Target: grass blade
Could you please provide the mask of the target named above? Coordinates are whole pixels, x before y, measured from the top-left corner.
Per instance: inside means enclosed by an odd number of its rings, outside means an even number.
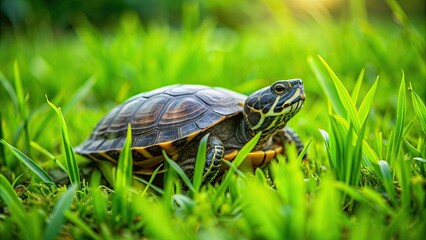
[[[113,197],[112,204],[112,211],[113,219],[115,223],[127,224],[130,222],[131,210],[128,203],[128,196],[129,192],[128,190],[131,185],[133,165],[131,148],[132,144],[132,133],[131,126],[132,125],[128,124],[126,139],[122,151],[119,156],[114,187],[115,193]]]
[[[62,112],[66,115],[67,111],[68,111],[74,107],[74,106],[88,95],[96,82],[96,78],[92,77],[91,77],[77,90],[68,102],[64,104],[62,108]],[[49,112],[44,118],[42,123],[39,126],[33,135],[33,140],[37,140],[42,134],[46,126],[50,126],[48,124],[52,117],[54,113],[53,112]]]
[[[107,217],[108,210],[107,207],[107,199],[102,188],[99,187],[101,179],[101,173],[97,170],[95,170],[91,176],[91,188],[93,200],[92,202],[94,215],[97,224],[98,224],[102,223]]]
[[[256,145],[261,135],[261,132],[259,132],[241,149],[236,157],[232,163],[235,167],[236,169],[241,164]],[[234,168],[229,168],[229,169],[226,173],[224,178],[221,183],[216,193],[216,198],[220,197],[225,191],[226,190],[230,183],[231,178],[235,171]]]
[[[300,153],[299,154],[297,158],[297,162],[300,163],[301,163],[304,157],[305,156],[308,149],[313,139],[314,138],[310,138],[308,142],[304,145],[304,147]]]
[[[210,134],[206,134],[200,141],[197,154],[193,179],[193,185],[196,192],[198,192],[200,188],[202,183],[202,179],[204,171],[206,160],[206,155],[207,143],[209,135]]]
[[[364,124],[367,118],[370,111],[372,101],[373,101],[375,94],[376,88],[377,90],[378,81],[379,77],[377,77],[375,82],[366,95],[363,99],[360,106],[358,110],[358,114],[360,121],[361,124]]]
[[[325,60],[320,56],[318,56],[318,57],[328,71],[330,75],[334,85],[337,91],[338,96],[340,100],[336,99],[332,100],[335,101],[340,101],[345,107],[347,114],[347,116],[346,115],[342,115],[343,117],[349,117],[349,118],[354,124],[357,133],[361,129],[361,125],[358,114],[356,110],[356,107],[346,88]]]
[[[49,175],[39,166],[32,160],[23,153],[2,139],[0,139],[0,143],[9,149],[15,156],[18,160],[26,166],[37,176],[44,182],[50,184],[55,185],[53,181]]]
[[[66,124],[60,108],[58,108],[52,103],[48,100],[47,96],[46,95],[46,99],[49,105],[54,109],[58,116],[60,124],[61,135],[62,137],[64,155],[66,156],[66,161],[67,165],[68,173],[71,183],[80,186],[80,178],[78,166],[76,158],[70,142],[70,141]]]
[[[51,215],[50,218],[49,222],[45,229],[43,237],[44,240],[56,239],[59,232],[65,220],[65,215],[64,217],[65,212],[69,209],[73,200],[74,196],[75,195],[77,186],[75,185],[71,185],[69,189],[62,195],[55,206]]]
[[[425,105],[419,96],[413,89],[411,83],[410,84],[409,90],[411,91],[412,102],[414,110],[419,122],[422,129],[425,135],[426,135],[426,107]]]
[[[320,66],[319,65],[313,58],[314,57],[309,57],[308,60],[310,66],[320,84],[323,90],[326,95],[330,100],[333,106],[333,107],[338,114],[342,116],[346,116],[347,114],[345,107],[341,101],[340,101],[338,93],[335,86],[332,81],[329,80],[329,78],[325,77],[321,70]]]
[[[386,161],[382,160],[380,160],[379,163],[381,174],[381,176],[382,182],[391,201],[394,206],[396,206],[397,205],[395,189],[394,190],[393,179],[392,174],[388,163]]]
[[[19,108],[19,112],[21,116],[23,123],[23,128],[25,137],[25,141],[27,152],[28,155],[31,156],[30,151],[31,150],[30,145],[30,139],[28,127],[28,117],[27,115],[28,111],[27,100],[25,97],[22,82],[20,75],[19,67],[17,61],[15,61],[14,64],[15,87],[16,94]]]
[[[0,196],[6,204],[8,207],[10,211],[16,218],[18,222],[18,224],[22,224],[22,226],[25,226],[25,218],[26,214],[23,206],[20,199],[17,197],[16,193],[9,182],[6,178],[6,177],[1,174],[0,175]]]
[[[128,124],[126,139],[124,146],[118,160],[117,171],[116,181],[115,186],[114,184],[115,189],[125,189],[129,186],[131,185],[133,166],[131,147],[132,145],[132,133],[131,126],[132,125]]]
[[[143,191],[141,195],[144,196],[146,192],[149,188],[151,188],[158,192],[158,193],[162,194],[162,190],[159,190],[161,189],[153,185],[152,184],[152,183],[160,170],[163,166],[163,164],[162,164],[156,168],[150,178],[148,182],[147,182],[143,179],[139,178],[136,179],[144,180],[145,181],[142,181],[146,186]]]
[[[357,104],[358,100],[359,93],[362,83],[365,73],[365,69],[363,68],[360,73],[358,77],[355,85],[351,95],[352,101]]]
[[[181,178],[183,182],[187,185],[191,192],[195,193],[196,191],[194,187],[189,178],[180,166],[173,160],[169,158],[164,150],[162,150],[165,160],[170,166]]]
[[[398,95],[397,112],[396,120],[395,129],[389,142],[389,146],[387,154],[387,159],[392,162],[397,158],[402,143],[404,127],[404,123],[406,111],[406,99],[405,80],[405,76],[403,71],[402,73],[402,77],[401,81]]]
[[[38,231],[38,226],[37,222],[32,222],[30,226],[28,220],[33,219],[25,210],[22,204],[22,200],[18,198],[16,193],[12,186],[6,178],[0,172],[0,197],[6,205],[12,216],[14,216],[16,223],[19,227],[21,235],[20,236],[24,239],[30,240],[37,239],[39,235],[37,231]],[[0,231],[1,229],[1,223],[0,225]]]
[[[18,64],[15,60],[14,65],[14,71],[15,83],[15,87],[16,95],[19,107],[19,110],[22,118],[25,118],[26,116],[25,99],[24,92],[19,69]]]

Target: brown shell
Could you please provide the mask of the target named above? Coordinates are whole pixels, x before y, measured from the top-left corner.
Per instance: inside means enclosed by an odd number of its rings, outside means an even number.
[[[137,95],[129,99],[124,103],[114,108],[103,118],[99,122],[88,139],[76,148],[76,152],[85,155],[92,155],[99,153],[118,154],[124,143],[128,124],[132,125],[132,148],[145,155],[144,159],[161,155],[161,149],[170,148],[174,145],[178,146],[183,144],[175,144],[188,141],[201,132],[228,118],[241,112],[246,96],[225,89],[196,85],[173,85]],[[114,155],[110,157],[117,159]]]

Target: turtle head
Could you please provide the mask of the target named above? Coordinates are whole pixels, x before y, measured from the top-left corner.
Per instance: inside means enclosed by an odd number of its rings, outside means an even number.
[[[264,88],[257,91],[248,97],[245,103],[243,114],[245,121],[249,129],[254,133],[261,131],[266,133],[267,132],[271,134],[278,129],[282,129],[287,123],[302,107],[305,99],[305,95],[302,80],[298,79],[294,79],[290,80],[283,80],[277,81],[270,86]]]

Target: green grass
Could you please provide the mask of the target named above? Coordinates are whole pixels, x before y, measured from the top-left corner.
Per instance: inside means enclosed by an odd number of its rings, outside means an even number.
[[[0,219],[0,235],[2,239],[53,239],[57,238],[122,239],[146,238],[155,239],[314,239],[421,239],[426,230],[426,116],[426,76],[424,19],[411,19],[395,1],[386,1],[397,20],[371,18],[364,10],[363,1],[351,1],[348,13],[337,20],[325,12],[310,12],[302,19],[291,14],[290,8],[273,1],[255,1],[266,16],[233,29],[222,27],[212,16],[199,13],[197,6],[190,3],[184,5],[185,18],[180,29],[163,23],[142,23],[133,12],[125,13],[118,22],[107,31],[98,29],[83,17],[73,26],[74,32],[58,32],[48,26],[39,27],[38,31],[10,32],[0,38]],[[303,139],[310,162],[303,162],[291,148],[263,171],[245,172],[237,167],[253,146],[249,143],[232,164],[222,183],[201,187],[202,164],[198,164],[194,179],[188,179],[173,161],[166,161],[165,187],[158,189],[132,175],[128,141],[117,166],[104,165],[112,187],[103,186],[99,170],[88,176],[80,175],[89,161],[73,153],[72,148],[84,140],[100,118],[114,106],[137,93],[176,83],[196,83],[227,88],[248,94],[277,80],[297,77],[303,79],[307,96],[304,108],[289,124]],[[58,171],[66,176],[74,185],[51,184]],[[204,162],[206,138],[201,145],[197,161]]]

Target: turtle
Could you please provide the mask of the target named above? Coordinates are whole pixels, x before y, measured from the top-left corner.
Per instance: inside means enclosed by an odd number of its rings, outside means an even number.
[[[294,142],[300,151],[304,147],[297,134],[285,124],[301,109],[305,100],[305,94],[302,80],[298,79],[289,80],[280,80],[255,92],[248,96],[223,88],[200,85],[182,84],[168,86],[136,95],[114,108],[100,120],[88,138],[76,148],[75,152],[97,162],[109,161],[116,164],[125,142],[128,125],[131,124],[132,138],[131,148],[133,163],[133,173],[139,175],[152,175],[156,168],[162,166],[164,159],[163,151],[182,168],[189,177],[193,176],[200,139],[208,134],[207,139],[206,160],[202,180],[203,184],[211,183],[226,170],[227,165],[222,163],[224,159],[230,161],[234,159],[241,148],[260,131],[260,137],[253,150],[247,157],[253,168],[264,167],[277,155],[285,151],[285,143]]]

